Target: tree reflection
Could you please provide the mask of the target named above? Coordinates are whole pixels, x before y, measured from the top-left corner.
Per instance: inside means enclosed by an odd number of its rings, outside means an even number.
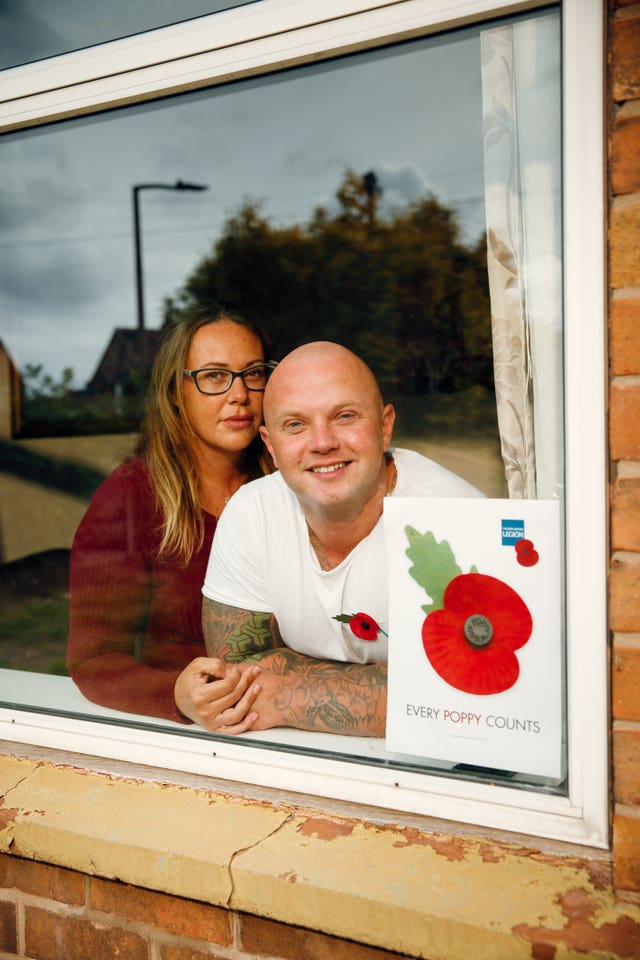
[[[308,223],[273,227],[257,203],[247,201],[227,222],[211,253],[201,260],[176,294],[165,301],[165,323],[170,323],[189,310],[220,300],[256,316],[273,337],[279,357],[303,342],[318,339],[336,340],[363,356],[376,372],[388,400],[402,402],[411,420],[420,420],[421,407],[411,403],[411,397],[436,398],[454,394],[471,396],[470,406],[477,406],[479,392],[489,395],[484,406],[490,420],[493,416],[490,312],[484,238],[472,247],[462,242],[455,213],[430,194],[410,206],[384,216],[380,212],[381,191],[373,170],[363,176],[348,170],[336,194],[337,212],[318,207]],[[421,422],[404,426],[420,431]]]

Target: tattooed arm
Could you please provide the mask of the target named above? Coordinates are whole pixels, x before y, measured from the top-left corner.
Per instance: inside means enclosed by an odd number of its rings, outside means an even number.
[[[241,662],[278,647],[284,647],[275,616],[271,613],[253,612],[224,604],[204,597],[203,602],[203,631],[208,656],[217,657],[228,662]]]
[[[262,730],[277,726],[288,726],[306,730],[358,736],[383,736],[386,716],[386,664],[357,664],[322,660],[297,653],[284,645],[274,615],[235,608],[205,598],[203,608],[203,628],[208,655],[233,662],[251,660],[260,662],[260,692],[251,707],[258,715],[251,728],[255,730]]]

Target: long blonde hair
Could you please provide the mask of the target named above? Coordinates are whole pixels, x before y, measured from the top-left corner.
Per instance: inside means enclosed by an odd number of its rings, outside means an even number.
[[[163,342],[154,362],[136,452],[147,464],[156,501],[163,519],[162,534],[159,552],[161,556],[174,557],[186,566],[202,545],[204,536],[204,513],[201,505],[200,482],[192,452],[191,441],[194,433],[185,409],[183,390],[183,372],[193,337],[200,328],[226,320],[247,328],[256,335],[262,345],[265,359],[270,359],[271,346],[268,337],[251,319],[221,307],[216,306],[199,310],[192,315],[178,321]],[[272,465],[257,436],[248,447],[246,469],[252,477],[271,471]]]

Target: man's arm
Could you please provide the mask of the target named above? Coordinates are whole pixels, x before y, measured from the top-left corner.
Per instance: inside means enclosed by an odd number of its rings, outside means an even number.
[[[258,658],[258,656],[275,648],[284,646],[275,617],[272,613],[254,612],[231,606],[204,597],[202,614],[204,639],[208,656],[236,663]]]
[[[306,730],[358,736],[383,736],[386,716],[386,664],[358,664],[321,660],[297,653],[284,645],[274,615],[235,608],[205,598],[203,608],[203,625],[207,654],[236,662],[249,659],[260,662],[261,671],[259,680],[262,690],[251,707],[258,713],[258,718],[252,725],[252,730],[262,730],[277,726],[287,726]]]

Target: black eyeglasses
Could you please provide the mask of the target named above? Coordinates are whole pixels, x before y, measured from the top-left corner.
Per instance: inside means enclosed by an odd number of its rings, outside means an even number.
[[[223,394],[229,390],[237,377],[241,378],[247,390],[254,391],[264,391],[270,374],[277,365],[276,361],[267,361],[263,363],[253,364],[240,371],[234,371],[224,368],[207,367],[195,370],[183,370],[183,375],[192,377],[197,388],[202,394],[209,395]]]

